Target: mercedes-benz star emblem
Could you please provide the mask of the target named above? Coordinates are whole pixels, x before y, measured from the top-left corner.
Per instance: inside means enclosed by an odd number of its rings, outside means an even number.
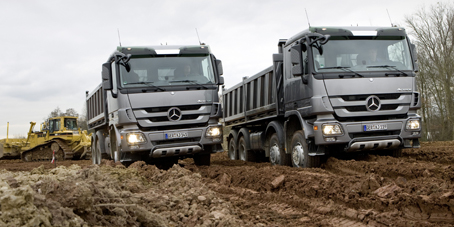
[[[168,119],[171,121],[177,121],[181,120],[182,114],[180,109],[176,107],[173,107],[169,109],[168,114]]]
[[[380,99],[377,96],[373,95],[371,96],[369,96],[366,100],[366,109],[369,111],[378,111],[380,109],[381,105]]]

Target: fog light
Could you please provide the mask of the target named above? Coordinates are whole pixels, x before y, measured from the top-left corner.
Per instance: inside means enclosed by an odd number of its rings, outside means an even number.
[[[324,135],[342,135],[342,130],[340,125],[338,124],[323,124],[322,127],[322,131]]]
[[[420,121],[416,119],[410,119],[412,120],[408,120],[406,125],[406,129],[409,130],[419,130],[420,128]]]
[[[208,127],[206,131],[206,137],[219,137],[223,134],[222,133],[221,127],[217,126],[213,127]]]
[[[130,144],[144,143],[146,142],[145,137],[142,133],[128,133],[126,134],[127,142]]]

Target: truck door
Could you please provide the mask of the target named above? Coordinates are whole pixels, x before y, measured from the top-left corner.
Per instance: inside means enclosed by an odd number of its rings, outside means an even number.
[[[292,65],[290,58],[290,52],[287,48],[291,48],[288,46],[286,49],[284,58],[285,70],[285,81],[286,79],[284,91],[285,109],[287,111],[291,110],[295,110],[298,108],[309,105],[308,101],[310,101],[310,94],[307,85],[303,83],[302,76],[294,76],[291,71]],[[304,75],[307,75],[308,70],[307,69],[308,64],[307,63],[308,58],[307,51],[302,52],[302,56],[304,69]]]

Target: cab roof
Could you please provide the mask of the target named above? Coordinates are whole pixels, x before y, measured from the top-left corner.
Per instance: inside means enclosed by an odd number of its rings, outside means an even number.
[[[321,26],[311,27],[295,35],[288,39],[285,45],[288,45],[302,38],[307,34],[314,33],[318,33],[323,35],[340,36],[406,36],[406,30],[402,27],[372,27],[364,26],[339,27]]]
[[[116,51],[126,54],[139,55],[143,54],[148,55],[169,55],[173,54],[177,55],[186,54],[211,54],[210,47],[206,45],[163,45],[159,46],[118,46]]]

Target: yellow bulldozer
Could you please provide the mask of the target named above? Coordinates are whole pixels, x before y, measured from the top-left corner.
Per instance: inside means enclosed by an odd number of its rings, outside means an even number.
[[[10,139],[8,138],[0,140],[0,159],[15,159],[20,158],[26,162],[32,161],[57,160],[90,159],[91,155],[91,136],[87,134],[87,131],[82,131],[77,126],[77,117],[69,116],[63,116],[59,117],[54,117],[50,118],[41,125],[40,131],[33,131],[33,129],[36,124],[35,122],[30,122],[30,128],[26,139]]]

